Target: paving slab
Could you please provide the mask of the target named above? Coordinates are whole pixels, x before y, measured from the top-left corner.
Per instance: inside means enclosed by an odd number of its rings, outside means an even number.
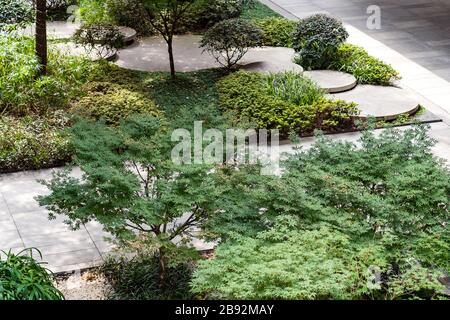
[[[366,85],[360,85],[352,90],[345,92],[331,95],[334,98],[357,103],[358,107],[361,111],[360,116],[361,118],[374,117],[380,120],[394,120],[402,115],[408,114],[413,115],[420,107],[417,97],[411,92],[402,88]]]
[[[346,73],[338,71],[326,70],[315,70],[313,71],[308,71],[304,72],[304,76],[308,77],[315,82],[324,90],[329,93],[335,93],[344,92],[353,89],[357,84],[357,79],[353,75]]]

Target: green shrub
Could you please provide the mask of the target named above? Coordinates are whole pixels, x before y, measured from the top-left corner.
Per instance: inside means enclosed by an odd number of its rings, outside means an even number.
[[[76,0],[47,0],[47,19],[57,21],[61,21],[66,20],[70,17],[71,13],[69,13],[67,9],[72,5],[77,5],[78,1]]]
[[[97,120],[103,119],[108,124],[116,125],[123,119],[125,119],[131,115],[137,113],[144,114],[161,115],[154,102],[141,93],[133,91],[132,87],[123,86],[108,82],[92,82],[87,84],[84,88],[87,94],[79,99],[75,104],[72,111],[83,116]]]
[[[102,0],[79,0],[79,7],[78,14],[83,22],[83,24],[90,25],[90,24],[107,23],[115,23],[114,18],[109,10],[107,1]]]
[[[328,67],[330,69],[346,72],[354,75],[360,84],[383,85],[387,86],[393,84],[393,82],[400,79],[399,73],[391,66],[386,64],[380,60],[369,55],[364,48],[349,44],[343,44],[338,49],[334,58]]]
[[[26,0],[0,0],[0,32],[5,31],[5,32],[12,31],[18,28],[24,27],[34,21],[34,11],[32,6],[30,2]]]
[[[262,37],[262,31],[251,23],[242,19],[230,19],[218,23],[206,32],[201,41],[201,47],[215,58],[217,62],[229,70],[238,63],[248,51],[251,47],[257,47],[261,45]]]
[[[246,1],[248,2],[244,4],[242,13],[241,13],[240,17],[244,19],[250,20],[261,19],[268,17],[281,17],[281,15],[277,13],[264,4],[259,1]]]
[[[226,77],[219,82],[218,87],[221,107],[227,112],[238,122],[255,124],[258,128],[271,129],[279,129],[282,135],[286,135],[292,131],[305,135],[310,134],[316,129],[327,131],[332,131],[353,128],[353,116],[357,115],[358,111],[355,104],[337,100],[330,100],[322,98],[316,87],[312,87],[312,90],[304,92],[304,97],[296,91],[283,93],[281,98],[281,93],[275,93],[270,82],[270,78],[260,74],[240,71]],[[289,100],[294,98],[298,101],[311,101],[311,104],[300,105]],[[295,90],[295,86],[288,88]]]
[[[70,99],[79,94],[79,88],[86,80],[93,65],[91,61],[80,57],[67,56],[53,50],[49,52],[48,76],[38,77],[39,64],[35,54],[34,39],[26,37],[16,38],[5,36],[0,36],[0,114],[24,115],[31,114],[43,114],[67,106]]]
[[[266,18],[254,20],[255,25],[257,25],[263,32],[263,46],[286,47],[293,47],[293,42],[292,35],[295,28],[296,22],[284,18],[278,17],[268,17]]]
[[[109,11],[114,20],[117,25],[130,27],[136,30],[139,35],[143,36],[147,36],[154,35],[156,32],[149,22],[145,9],[141,0],[107,0],[108,8]]]
[[[315,103],[323,98],[325,93],[315,82],[296,73],[292,72],[283,72],[285,73],[272,74],[267,77],[267,89],[269,94],[271,95],[293,103],[299,105],[306,105]]]
[[[13,118],[4,116],[0,118],[0,172],[5,172],[36,169],[47,168],[61,165],[70,160],[71,156],[71,150],[67,140],[59,131],[68,125],[68,120],[63,114],[56,114],[51,117],[42,118],[32,117],[25,117],[21,119]]]
[[[100,59],[106,59],[117,53],[118,49],[124,46],[124,37],[117,26],[107,23],[99,23],[97,24],[92,24],[80,27],[73,35],[73,41],[78,45],[82,46],[88,54],[93,53]]]
[[[210,27],[214,25],[219,22],[230,19],[238,18],[242,13],[246,5],[250,5],[254,0],[209,0],[201,3],[199,8],[195,12],[197,23],[200,27]]]
[[[2,252],[5,257],[0,256],[0,300],[63,300],[64,298],[61,292],[55,288],[51,276],[45,268],[33,258],[33,252],[36,251],[42,260],[41,253],[35,249],[27,249],[18,254],[14,254],[10,252]]]
[[[109,297],[110,299],[125,300],[188,300],[194,298],[190,291],[190,282],[193,267],[187,264],[172,265],[167,268],[167,279],[163,288],[160,287],[159,280],[159,272],[158,259],[152,256],[140,254],[132,259],[122,258],[110,258],[101,266],[101,271],[109,281],[112,287]]]
[[[341,21],[324,14],[317,14],[299,21],[293,34],[293,46],[298,54],[298,61],[304,68],[311,69],[321,69],[327,66],[333,60],[337,50],[341,44],[345,42],[349,35],[345,29]]]

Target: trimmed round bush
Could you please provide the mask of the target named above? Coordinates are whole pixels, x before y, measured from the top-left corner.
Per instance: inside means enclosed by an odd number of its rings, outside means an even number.
[[[293,74],[278,75],[278,81],[285,82],[280,85],[273,85],[273,76],[267,76],[257,73],[238,71],[222,79],[218,84],[218,89],[221,107],[239,124],[251,124],[260,129],[279,129],[281,134],[286,136],[293,131],[302,135],[310,135],[317,129],[329,132],[339,131],[354,128],[354,117],[359,113],[355,104],[339,100],[328,100],[315,87],[310,87],[304,91],[304,97],[296,90],[301,86],[296,84],[292,85],[287,83],[293,81],[288,79]],[[308,88],[307,80],[300,80],[299,82],[303,88]]]
[[[201,27],[210,27],[219,22],[230,19],[237,18],[241,15],[243,11],[245,6],[247,2],[252,2],[252,0],[209,0],[202,3],[200,7],[195,13],[197,17],[197,24]]]
[[[305,19],[300,20],[297,25],[293,34],[293,47],[298,54],[298,61],[305,69],[321,69],[326,67],[333,60],[340,45],[345,42],[349,35],[341,21],[324,14],[317,14]]]
[[[119,124],[122,119],[126,119],[133,114],[150,114],[156,116],[161,114],[155,103],[140,92],[133,91],[134,88],[119,85],[107,82],[91,82],[85,86],[86,96],[82,97],[75,104],[72,110],[75,113],[91,119],[98,120],[102,119],[108,124],[115,125]]]
[[[105,59],[117,53],[117,50],[124,46],[124,37],[117,26],[107,23],[99,23],[97,24],[85,25],[78,29],[73,36],[73,39],[76,44],[82,46],[88,54],[93,53],[99,58]]]
[[[265,46],[283,47],[287,47],[291,48],[293,44],[292,35],[296,25],[296,22],[284,18],[278,17],[269,17],[267,18],[254,20],[255,25],[256,25],[262,30],[263,34],[263,39],[262,44]]]
[[[242,19],[231,19],[220,22],[207,31],[203,37],[201,43],[201,47],[215,58],[217,62],[227,69],[231,69],[233,67],[240,61],[250,48],[261,46],[262,40],[262,31],[250,22]]]

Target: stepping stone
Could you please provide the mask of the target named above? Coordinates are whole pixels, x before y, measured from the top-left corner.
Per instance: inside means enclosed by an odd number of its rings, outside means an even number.
[[[265,73],[265,74],[285,72],[289,71],[301,74],[303,73],[303,68],[295,63],[289,64],[284,64],[276,63],[269,61],[259,61],[257,62],[249,63],[245,65],[240,66],[240,68],[246,71],[253,72]]]
[[[327,70],[315,70],[313,71],[308,71],[304,73],[304,76],[308,77],[319,85],[319,87],[329,93],[335,93],[344,92],[353,89],[357,84],[357,79],[353,75],[346,73],[337,71]]]
[[[119,31],[123,34],[124,38],[124,42],[127,44],[131,43],[135,41],[137,36],[137,31],[132,28],[123,26],[119,26]]]
[[[261,48],[251,48],[241,61],[239,67],[247,71],[264,73],[268,74],[273,73],[285,72],[289,71],[303,74],[303,68],[299,65],[293,62],[295,52],[292,48],[274,47],[265,47]]]
[[[410,114],[411,115],[417,112],[420,106],[415,95],[405,89],[394,87],[377,86],[367,85],[359,85],[353,90],[341,93],[330,95],[334,98],[357,103],[358,107],[361,111],[360,118],[374,117],[379,120],[394,120],[400,116],[406,114]]]

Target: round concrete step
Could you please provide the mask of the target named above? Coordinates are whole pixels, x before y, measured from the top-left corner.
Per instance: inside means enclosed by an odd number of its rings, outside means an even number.
[[[127,44],[132,42],[135,41],[135,40],[137,36],[137,31],[132,28],[123,26],[119,26],[121,27],[118,27],[120,32],[123,34],[124,38],[124,42]]]
[[[267,74],[291,71],[299,74],[303,74],[303,68],[299,65],[293,62],[293,59],[295,55],[295,51],[291,48],[275,47],[265,47],[261,48],[251,48],[240,62],[240,68],[247,71],[265,73]]]
[[[394,120],[401,115],[408,114],[413,114],[418,111],[420,106],[417,99],[414,94],[407,90],[395,87],[390,87],[366,85],[360,85],[352,90],[346,92],[335,94],[331,94],[334,98],[357,103],[358,107],[361,111],[360,116],[362,118],[374,117],[379,120]]]
[[[100,47],[96,50],[103,53],[101,58],[94,50],[90,52],[86,52],[86,50],[82,47],[70,42],[65,43],[58,43],[53,46],[61,52],[68,55],[83,56],[87,57],[93,61],[97,61],[103,58],[104,59],[110,61],[114,60],[117,56],[117,52],[109,50],[105,48]]]
[[[353,89],[357,84],[357,79],[353,75],[346,73],[337,71],[327,70],[315,70],[313,71],[308,71],[304,72],[304,76],[308,77],[319,85],[324,90],[329,93],[335,93],[344,92]]]

